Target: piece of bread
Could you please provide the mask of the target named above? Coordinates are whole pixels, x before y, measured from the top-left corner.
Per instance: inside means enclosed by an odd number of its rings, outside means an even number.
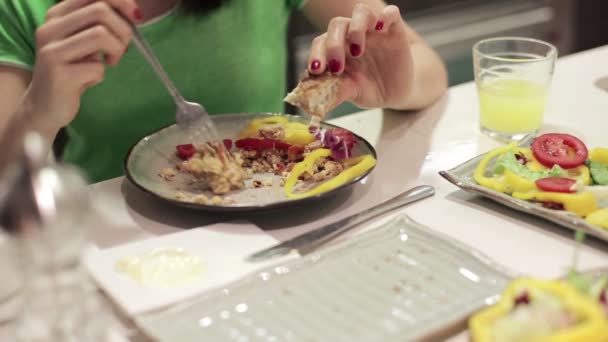
[[[335,108],[338,104],[338,93],[340,89],[340,85],[342,80],[341,76],[328,73],[317,75],[311,75],[306,72],[304,76],[300,80],[296,88],[285,97],[284,101],[301,109],[310,115],[322,118],[331,110]]]

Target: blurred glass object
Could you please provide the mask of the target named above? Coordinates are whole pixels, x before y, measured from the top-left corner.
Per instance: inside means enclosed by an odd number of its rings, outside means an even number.
[[[81,255],[87,241],[87,223],[90,207],[86,183],[80,172],[71,167],[50,163],[47,158],[49,150],[41,137],[34,133],[27,133],[22,138],[23,143],[21,151],[11,163],[11,168],[20,172],[0,172],[1,177],[11,176],[10,188],[0,203],[0,223],[13,238],[17,264],[23,279],[21,294],[22,305],[14,333],[14,340],[20,342],[57,341],[104,341],[108,340],[107,327],[108,318],[105,305],[81,263]]]

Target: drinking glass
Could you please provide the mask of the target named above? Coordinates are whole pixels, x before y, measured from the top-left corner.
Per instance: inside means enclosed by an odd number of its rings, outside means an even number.
[[[546,42],[534,39],[517,37],[499,37],[482,40],[475,44],[473,48],[474,71],[478,94],[480,115],[480,128],[483,133],[495,139],[506,141],[518,140],[529,134],[538,132],[542,124],[549,86],[551,82],[558,50],[552,45]]]

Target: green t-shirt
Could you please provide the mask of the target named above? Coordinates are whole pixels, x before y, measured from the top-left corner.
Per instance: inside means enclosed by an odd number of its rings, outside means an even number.
[[[286,35],[289,13],[304,0],[230,0],[220,8],[202,16],[187,15],[176,9],[161,17],[141,26],[142,31],[175,84],[187,99],[202,103],[210,114],[246,112],[282,112],[286,83]],[[107,68],[104,82],[91,88],[83,95],[80,110],[76,118],[67,128],[68,142],[62,158],[82,168],[92,183],[123,175],[123,160],[130,146],[142,137],[161,127],[174,123],[175,106],[167,92],[135,47],[131,46],[117,67]],[[55,0],[0,0],[0,63],[32,69],[35,62],[35,30],[43,23],[47,9],[54,4]]]

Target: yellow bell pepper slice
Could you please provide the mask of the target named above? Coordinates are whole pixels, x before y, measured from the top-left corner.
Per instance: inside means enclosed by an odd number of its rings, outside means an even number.
[[[513,192],[512,196],[519,199],[528,200],[534,200],[544,202],[561,203],[564,207],[564,209],[575,214],[580,217],[584,217],[597,210],[598,209],[596,197],[591,192],[569,193],[547,192],[540,192],[530,192],[526,193],[522,192]]]
[[[575,168],[567,170],[568,174],[568,178],[572,178],[580,182],[585,185],[590,185],[592,181],[589,169],[586,165],[581,165]]]
[[[318,149],[307,155],[304,160],[296,164],[286,180],[284,187],[287,197],[293,199],[301,198],[315,195],[332,190],[363,174],[370,169],[375,166],[376,162],[375,158],[370,155],[366,155],[352,158],[342,161],[347,168],[331,179],[308,191],[301,193],[294,193],[293,190],[300,176],[305,172],[312,174],[314,166],[316,160],[323,157],[327,157],[331,155],[331,150],[327,149]]]
[[[524,192],[522,193],[538,191],[535,182],[528,179],[520,176],[513,172],[509,170],[505,170],[503,174],[504,178],[504,183],[506,184],[507,192],[511,193],[514,192]]]
[[[252,120],[248,126],[244,130],[239,133],[238,138],[241,139],[251,137],[255,137],[259,136],[259,130],[261,126],[268,125],[283,125],[288,123],[288,118],[279,116],[271,116],[268,117]]]
[[[605,317],[599,304],[593,299],[579,292],[569,284],[559,281],[549,281],[530,279],[519,279],[512,282],[503,294],[499,302],[473,316],[469,321],[469,329],[473,342],[486,342],[495,341],[496,337],[493,329],[496,322],[507,315],[514,309],[515,301],[522,291],[529,290],[528,294],[535,289],[547,293],[559,299],[563,304],[566,310],[580,321],[573,327],[562,329],[547,337],[536,341],[556,342],[583,341],[608,341],[608,321]],[[531,300],[535,300],[532,295]]]
[[[251,125],[259,127],[259,126],[264,125],[281,124],[285,124],[289,122],[288,118],[281,116],[270,116],[268,117],[252,120]]]
[[[608,148],[596,148],[590,151],[589,152],[589,159],[593,161],[595,161],[605,165],[608,166]]]
[[[258,137],[260,128],[269,125],[279,125],[284,128],[285,134],[283,141],[292,145],[306,145],[315,141],[316,139],[313,134],[309,132],[309,126],[299,122],[289,122],[287,118],[278,116],[273,116],[254,120],[242,131],[238,135],[239,139],[251,137]]]
[[[474,172],[473,179],[479,184],[485,187],[501,192],[508,192],[508,188],[506,184],[502,180],[495,177],[486,177],[485,174],[488,168],[488,164],[492,159],[501,155],[511,150],[515,147],[515,143],[511,143],[511,144],[498,148],[488,152],[482,159],[479,163]]]
[[[297,122],[289,122],[284,124],[285,132],[285,136],[283,140],[284,141],[292,145],[306,145],[315,141],[316,139],[314,135],[309,131],[309,126],[305,124]]]
[[[525,156],[527,161],[526,166],[529,170],[537,172],[538,171],[545,170],[549,169],[536,160],[530,148],[522,147],[517,147],[513,150],[515,154],[521,153]]]
[[[604,208],[593,212],[586,217],[586,221],[596,226],[606,229],[608,229],[608,208]]]

